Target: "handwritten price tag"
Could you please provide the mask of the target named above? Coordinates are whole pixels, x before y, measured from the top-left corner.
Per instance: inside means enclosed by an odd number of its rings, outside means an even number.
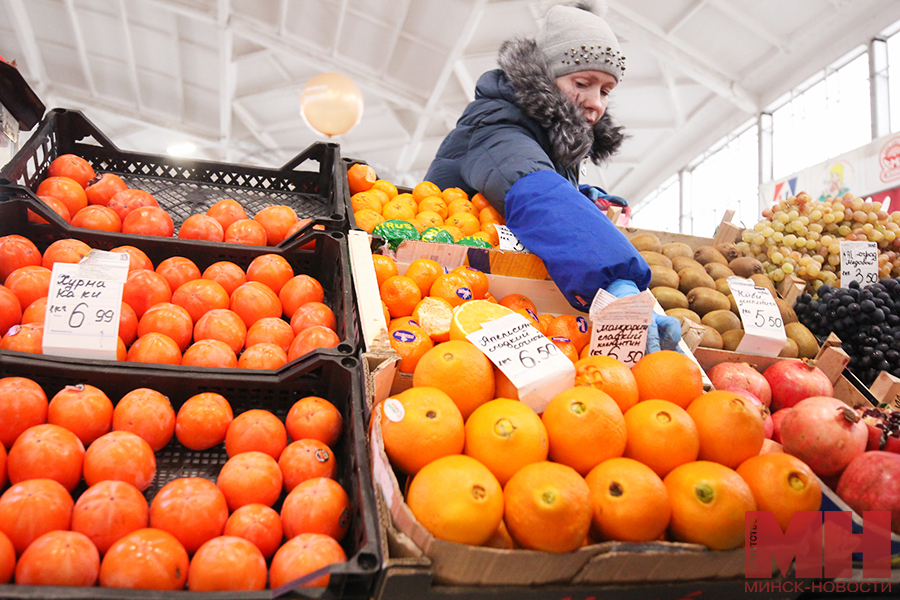
[[[857,281],[862,287],[879,282],[878,255],[878,248],[876,242],[858,241],[840,241],[841,269],[841,287],[848,288],[851,281]]]
[[[735,277],[729,277],[727,281],[737,304],[745,333],[735,351],[775,357],[780,353],[786,342],[786,335],[780,311],[770,291],[763,287],[756,286],[752,280]]]
[[[521,252],[529,252],[516,236],[512,232],[509,228],[503,225],[495,225],[499,240],[499,248],[502,250]]]
[[[43,354],[93,359],[116,360],[116,355],[123,286],[127,277],[129,261],[128,253],[115,253],[94,250],[78,264],[55,263],[52,270],[45,320],[43,339]]]
[[[593,325],[590,354],[608,356],[624,363],[630,367],[644,356],[646,341],[656,299],[648,290],[619,300],[601,288],[592,303],[590,315]]]
[[[559,351],[555,344],[534,327],[521,314],[512,314],[485,323],[481,329],[466,336],[468,340],[477,346],[510,380],[518,389],[519,399],[540,414],[553,397],[574,386],[575,371],[573,363]]]

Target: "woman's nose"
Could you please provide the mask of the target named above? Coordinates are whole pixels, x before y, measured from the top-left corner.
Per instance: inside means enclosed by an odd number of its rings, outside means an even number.
[[[606,104],[603,97],[599,91],[584,94],[582,98],[582,105],[585,110],[586,116],[592,123],[598,121],[604,113]]]

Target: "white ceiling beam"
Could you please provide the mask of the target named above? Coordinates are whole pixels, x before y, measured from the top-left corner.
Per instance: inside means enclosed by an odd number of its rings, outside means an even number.
[[[387,46],[384,50],[384,60],[378,71],[379,76],[383,76],[390,64],[400,38],[403,33],[403,27],[405,23],[412,0],[405,0],[400,8],[396,23],[389,37]]]
[[[337,22],[335,26],[335,32],[333,36],[334,44],[333,42],[331,53],[332,58],[336,57],[338,53],[339,44],[345,20],[349,0],[342,0],[339,9]]]
[[[12,16],[13,29],[24,54],[23,59],[17,61],[19,68],[24,68],[28,70],[36,92],[38,96],[42,96],[49,85],[49,79],[43,59],[39,49],[34,30],[24,4],[24,0],[9,0],[9,5]]]
[[[462,60],[457,60],[454,64],[454,73],[469,102],[472,102],[475,98],[475,91],[476,81]]]
[[[97,96],[97,91],[84,40],[84,36],[74,4],[74,0],[64,0],[66,11],[72,28],[72,32],[75,40],[76,50],[85,80],[91,96]]]
[[[460,60],[482,17],[487,0],[474,0],[467,19],[461,31],[456,37],[456,42],[449,53],[442,69],[432,88],[432,92],[425,106],[425,112],[420,115],[415,129],[410,141],[403,149],[397,163],[397,171],[403,173],[407,171],[413,163],[421,148],[425,131],[439,104],[450,77],[454,72],[454,65]]]
[[[211,25],[217,24],[218,18],[216,14],[192,8],[185,4],[174,0],[145,0],[148,4],[156,6],[171,13]],[[193,3],[197,5],[202,3]]]
[[[288,32],[287,27],[287,14],[290,0],[280,0],[279,4],[278,27],[278,31],[280,36],[286,36]]]
[[[756,18],[742,10],[738,6],[731,2],[723,0],[709,0],[709,3],[721,12],[731,18],[734,22],[750,31],[754,37],[761,39],[765,41],[774,47],[781,53],[786,53],[788,50],[787,45],[781,40],[772,34],[770,30],[759,22]]]
[[[218,29],[217,34],[219,42],[218,68],[220,85],[219,94],[219,131],[220,141],[227,160],[229,159],[229,141],[232,130],[232,111],[236,87],[235,66],[233,62],[233,35],[228,25],[232,11],[230,0],[218,0]]]
[[[707,4],[707,0],[695,0],[665,32],[667,36],[676,31],[689,21],[692,18]]]
[[[675,40],[669,39],[658,26],[626,6],[621,0],[610,0],[610,12],[607,16],[614,30],[619,31],[627,38],[643,44],[661,61],[683,72],[718,95],[723,97],[748,114],[755,114],[759,112],[758,102],[740,85],[736,78],[723,74],[721,69],[711,65],[701,56],[697,56],[696,52]]]
[[[182,64],[182,45],[183,43],[179,25],[179,20],[173,16],[170,19],[172,23],[171,31],[174,60],[171,68],[172,76],[176,79],[177,83],[174,87],[175,102],[177,105],[178,115],[180,119],[184,120],[185,108],[185,90],[186,84],[183,73]]]
[[[247,109],[238,102],[234,102],[233,107],[234,115],[248,130],[251,134],[262,146],[271,151],[278,152],[279,147],[276,141],[268,134],[264,132],[261,126],[253,117]]]
[[[672,109],[674,115],[676,128],[681,128],[685,122],[684,108],[677,94],[677,85],[671,71],[670,67],[666,64],[660,63],[661,72],[667,93],[669,97],[669,103]]]
[[[142,110],[144,108],[136,63],[133,40],[131,32],[125,0],[117,0],[117,7],[119,18],[122,24],[122,31],[124,38],[124,58],[128,67],[127,72],[132,91],[136,101],[137,109]],[[183,84],[180,77],[178,77],[177,93],[180,93]],[[180,66],[174,67],[180,70]]]

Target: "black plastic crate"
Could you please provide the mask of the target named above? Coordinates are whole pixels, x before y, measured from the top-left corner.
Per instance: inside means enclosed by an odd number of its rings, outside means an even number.
[[[283,204],[292,207],[301,218],[310,218],[329,229],[347,231],[344,189],[346,176],[341,163],[339,145],[331,142],[316,142],[278,169],[188,159],[121,151],[79,111],[56,108],[48,111],[38,128],[7,165],[0,169],[0,187],[8,187],[14,193],[36,198],[34,191],[47,174],[50,163],[61,154],[75,154],[89,161],[97,174],[111,172],[121,177],[130,188],[142,189],[152,194],[173,219],[177,232],[180,225],[190,214],[203,213],[218,200],[230,198],[241,203],[250,217],[266,206]]]
[[[293,267],[295,274],[307,274],[317,279],[323,287],[325,295],[324,301],[334,312],[337,324],[336,332],[341,341],[335,348],[314,350],[314,354],[340,357],[354,355],[360,343],[357,311],[354,304],[346,235],[339,231],[321,231],[309,229],[280,246],[253,246],[105,232],[74,227],[67,223],[41,201],[24,196],[5,196],[0,189],[0,236],[17,234],[32,240],[42,253],[54,241],[70,238],[81,240],[93,248],[107,251],[123,245],[131,245],[145,252],[156,267],[164,259],[174,256],[181,256],[191,259],[201,271],[217,261],[232,261],[245,270],[254,258],[267,254],[282,255]],[[48,220],[46,224],[28,221],[29,209]],[[103,366],[108,361],[83,361]],[[228,369],[204,369],[209,371],[220,372]],[[137,369],[139,363],[128,363]],[[177,370],[187,367],[171,366]],[[313,248],[302,249],[311,243]],[[260,371],[264,373],[273,373],[278,371]]]
[[[59,358],[40,360],[32,355],[17,353],[0,356],[0,377],[15,376],[28,377],[41,385],[49,398],[67,385],[90,384],[104,391],[114,403],[131,390],[143,387],[155,389],[168,396],[176,411],[191,396],[204,392],[217,392],[229,401],[236,415],[251,409],[267,409],[283,419],[293,403],[303,397],[313,395],[326,398],[336,406],[344,418],[344,431],[334,450],[338,464],[336,479],[348,493],[352,517],[349,532],[341,543],[348,558],[346,563],[332,566],[328,588],[304,588],[291,591],[286,597],[337,598],[356,599],[368,598],[381,567],[381,541],[366,441],[366,428],[363,412],[362,367],[356,357],[314,357],[296,362],[274,380],[248,372],[207,375],[196,372],[172,372],[165,370],[144,369],[137,371],[121,362],[102,367],[92,367]],[[0,598],[120,598],[124,600],[179,598],[195,598],[199,600],[273,598],[273,590],[254,592],[169,592],[97,588],[19,586],[0,584]],[[205,451],[189,451],[174,439],[157,454],[157,476],[145,493],[149,502],[165,483],[177,477],[202,477],[215,482],[221,467],[227,460],[224,443]],[[274,507],[279,511],[285,493]],[[84,481],[72,496],[83,491]]]

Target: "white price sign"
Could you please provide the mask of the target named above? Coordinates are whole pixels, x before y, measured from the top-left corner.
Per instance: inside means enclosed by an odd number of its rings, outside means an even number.
[[[851,281],[856,281],[863,287],[879,282],[878,256],[879,258],[878,248],[876,242],[860,241],[840,241],[841,269],[841,287],[848,288]]]
[[[465,337],[477,346],[510,380],[519,391],[519,399],[540,414],[551,400],[560,393],[574,386],[575,371],[573,363],[557,348],[555,344],[529,323],[523,315],[515,313],[484,323],[483,328]]]
[[[509,228],[504,225],[495,225],[499,240],[499,248],[503,250],[521,252],[527,253],[528,251],[516,236],[512,232]]]
[[[653,309],[656,301],[652,293],[646,290],[636,295],[619,299],[600,288],[592,303],[590,315],[593,323],[590,354],[608,356],[622,362],[630,367],[644,356],[649,327],[652,321]]]
[[[781,313],[770,290],[763,287],[756,286],[752,280],[735,277],[729,277],[727,281],[737,305],[744,329],[744,335],[735,351],[776,357],[783,348],[787,340]]]
[[[55,263],[52,272],[47,304],[43,337],[43,354],[93,359],[115,360],[117,356],[118,331],[123,289],[128,272],[129,258],[128,253],[115,253],[93,250],[78,264],[64,263]]]

